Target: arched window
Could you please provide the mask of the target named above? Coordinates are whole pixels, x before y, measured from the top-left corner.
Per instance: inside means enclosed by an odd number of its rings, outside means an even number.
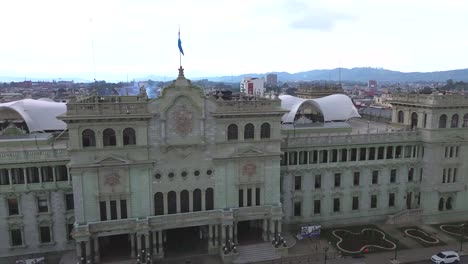
[[[254,139],[254,125],[250,123],[249,122],[246,126],[245,124],[244,131],[244,139]]]
[[[413,129],[417,127],[418,121],[418,114],[415,112],[413,112],[411,116],[411,129]]]
[[[452,197],[448,197],[446,201],[446,208],[447,210],[451,210],[452,208]]]
[[[85,147],[95,147],[96,145],[95,135],[94,131],[90,129],[87,129],[82,132],[82,146]]]
[[[174,191],[170,191],[168,194],[168,214],[173,214],[177,213],[177,209],[176,192]]]
[[[451,125],[450,127],[453,128],[457,128],[458,126],[459,117],[458,114],[454,114],[453,116],[452,114]]]
[[[230,126],[229,124],[227,131],[228,129],[227,134],[228,140],[237,140],[238,138],[238,128],[236,124],[231,124]]]
[[[444,208],[444,198],[440,198],[439,201],[439,206],[438,207],[439,211],[442,211]]]
[[[154,195],[154,201],[155,215],[163,215],[164,213],[164,198],[162,193],[160,192],[159,192]]]
[[[468,113],[464,115],[463,120],[463,127],[468,127]]]
[[[265,139],[270,138],[270,124],[268,123],[263,123],[261,126],[261,139]]]
[[[135,145],[136,143],[136,139],[135,130],[132,128],[127,128],[123,130],[123,145]]]
[[[199,189],[195,189],[193,192],[193,211],[201,211],[201,190]]]
[[[114,130],[109,128],[108,128],[103,131],[103,145],[106,146],[115,146],[116,144],[116,135]]]
[[[447,118],[448,117],[444,114],[440,116],[439,121],[439,128],[446,128]]]
[[[187,190],[183,190],[180,194],[180,201],[181,213],[189,212],[189,192]]]
[[[399,111],[398,114],[398,123],[404,123],[404,113],[403,111]]]
[[[207,190],[206,188],[205,194],[206,210],[213,210],[214,208],[214,197],[213,188],[208,188]]]

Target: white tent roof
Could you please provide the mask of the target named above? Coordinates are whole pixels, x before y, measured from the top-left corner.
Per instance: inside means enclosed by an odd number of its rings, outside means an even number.
[[[44,100],[25,99],[16,101],[4,103],[0,103],[0,119],[18,118],[18,113],[26,123],[30,132],[53,130],[65,130],[67,126],[63,121],[57,119],[56,117],[66,112],[66,104],[62,103],[52,102]]]
[[[305,103],[311,104],[318,110],[323,114],[325,122],[330,121],[345,121],[351,118],[356,117],[361,117],[358,112],[358,111],[348,96],[343,94],[333,94],[335,95],[326,96],[321,98],[311,99],[305,99],[292,96],[288,95],[280,95],[278,99],[281,99],[281,107],[285,109],[290,111],[284,115],[283,114],[282,121],[285,123],[293,123],[297,112],[301,105]]]

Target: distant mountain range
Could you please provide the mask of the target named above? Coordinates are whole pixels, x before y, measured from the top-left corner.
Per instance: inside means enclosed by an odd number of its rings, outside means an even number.
[[[378,68],[362,67],[350,69],[344,68],[314,70],[296,73],[280,72],[270,72],[278,75],[278,81],[337,81],[366,82],[369,80],[376,80],[379,82],[398,82],[402,83],[409,82],[445,82],[449,79],[456,81],[468,81],[468,69],[464,69],[430,72],[405,72],[395,71]],[[267,73],[254,73],[231,76],[203,77],[191,78],[189,69],[185,75],[194,80],[207,79],[210,81],[219,82],[238,83],[245,77],[264,77]],[[91,81],[78,78],[33,78],[27,80],[38,81],[67,81],[74,80],[76,83],[81,82],[91,82]],[[169,81],[175,79],[176,77],[150,75],[142,78],[136,78],[137,81],[145,81],[150,79],[156,81]],[[23,81],[26,79],[19,77],[4,77],[0,76],[0,82]],[[105,80],[108,82],[112,82],[112,80]]]
[[[281,81],[339,81],[340,79],[343,81],[362,82],[366,82],[369,80],[376,80],[380,82],[445,82],[449,79],[456,81],[468,81],[468,69],[464,69],[432,72],[410,72],[408,73],[383,69],[377,68],[361,68],[346,69],[348,68],[341,68],[321,70],[314,70],[296,73],[280,72],[270,72],[278,75],[278,80]],[[235,76],[205,77],[211,81],[232,82],[240,82],[243,77],[264,77],[267,73],[263,74],[246,74]]]

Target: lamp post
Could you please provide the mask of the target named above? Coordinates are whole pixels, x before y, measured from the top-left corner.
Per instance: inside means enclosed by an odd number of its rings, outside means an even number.
[[[459,251],[461,254],[463,247],[464,231],[465,224],[462,224],[460,227],[460,247]]]
[[[325,246],[324,249],[324,264],[328,263],[327,262],[327,253],[329,249],[329,246]]]
[[[397,260],[397,256],[398,248],[399,240],[396,240],[395,243],[394,259],[395,260]]]

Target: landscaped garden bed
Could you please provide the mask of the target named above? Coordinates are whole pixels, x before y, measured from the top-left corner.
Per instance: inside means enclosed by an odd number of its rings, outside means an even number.
[[[463,241],[468,241],[468,222],[453,222],[451,223],[445,223],[433,225],[435,227],[442,232],[451,236],[458,239],[461,239],[461,234],[463,234]]]
[[[428,233],[421,229],[415,226],[410,226],[412,227],[405,227],[397,228],[402,232],[403,232],[405,236],[411,238],[420,244],[424,247],[430,247],[435,246],[446,245],[446,243],[445,243],[438,238],[433,234]]]
[[[344,255],[351,255],[365,253],[369,253],[395,250],[397,246],[397,241],[374,225],[365,225],[363,226],[356,226],[342,227],[322,230],[321,237],[326,237],[333,246]],[[400,244],[399,244],[397,249],[402,249],[407,248]]]

